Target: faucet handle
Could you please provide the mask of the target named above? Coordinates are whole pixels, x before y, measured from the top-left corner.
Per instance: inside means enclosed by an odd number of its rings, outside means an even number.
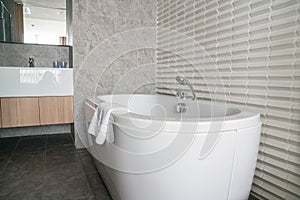
[[[179,99],[186,99],[186,93],[185,92],[180,90],[176,90],[176,98]]]

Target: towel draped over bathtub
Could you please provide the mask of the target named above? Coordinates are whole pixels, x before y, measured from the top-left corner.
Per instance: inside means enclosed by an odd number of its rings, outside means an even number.
[[[114,136],[112,122],[114,122],[113,114],[123,114],[129,112],[128,108],[119,104],[117,104],[109,102],[103,102],[99,104],[94,113],[90,124],[88,128],[88,133],[95,136],[96,138],[96,143],[101,145],[102,144],[106,141],[106,139],[110,142],[114,142]]]

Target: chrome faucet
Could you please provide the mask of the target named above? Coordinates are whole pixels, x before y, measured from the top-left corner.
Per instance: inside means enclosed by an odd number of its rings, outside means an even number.
[[[186,93],[185,92],[180,90],[176,90],[176,94],[175,95],[177,99],[180,99],[185,100],[186,98]]]
[[[29,67],[35,67],[34,64],[34,58],[33,57],[29,57],[28,64],[29,62]]]
[[[197,98],[193,87],[189,80],[188,80],[182,76],[176,76],[176,81],[181,85],[187,85],[190,89],[192,93],[193,96],[192,99],[193,100],[195,101]]]
[[[182,100],[185,100],[186,99],[186,95],[184,91],[176,90],[176,98],[180,100],[181,100],[181,102],[180,101],[176,106],[176,111],[179,113],[183,113],[187,112],[188,108],[187,104],[184,102],[182,102]]]

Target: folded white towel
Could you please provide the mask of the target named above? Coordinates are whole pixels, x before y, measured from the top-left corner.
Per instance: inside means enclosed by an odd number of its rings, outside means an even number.
[[[97,109],[99,108],[95,109],[94,113],[88,128],[88,133],[92,135],[96,136],[97,131],[98,133],[97,129],[99,125],[99,109]]]
[[[114,136],[112,122],[114,121],[112,113],[113,114],[123,114],[129,112],[128,108],[123,106],[119,104],[115,104],[110,102],[102,102],[104,103],[100,103],[94,113],[93,117],[89,126],[88,132],[96,137],[96,143],[100,145],[104,143],[106,139],[110,142],[114,142]]]

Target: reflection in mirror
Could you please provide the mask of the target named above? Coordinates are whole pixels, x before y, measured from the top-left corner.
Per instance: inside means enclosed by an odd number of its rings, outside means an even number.
[[[0,41],[9,42],[19,42],[39,44],[45,44],[66,45],[67,26],[66,21],[66,0],[0,0],[0,22],[1,20],[0,28]]]
[[[7,0],[0,0],[0,41],[13,41],[14,36],[13,35],[13,16],[14,8],[13,1]]]

